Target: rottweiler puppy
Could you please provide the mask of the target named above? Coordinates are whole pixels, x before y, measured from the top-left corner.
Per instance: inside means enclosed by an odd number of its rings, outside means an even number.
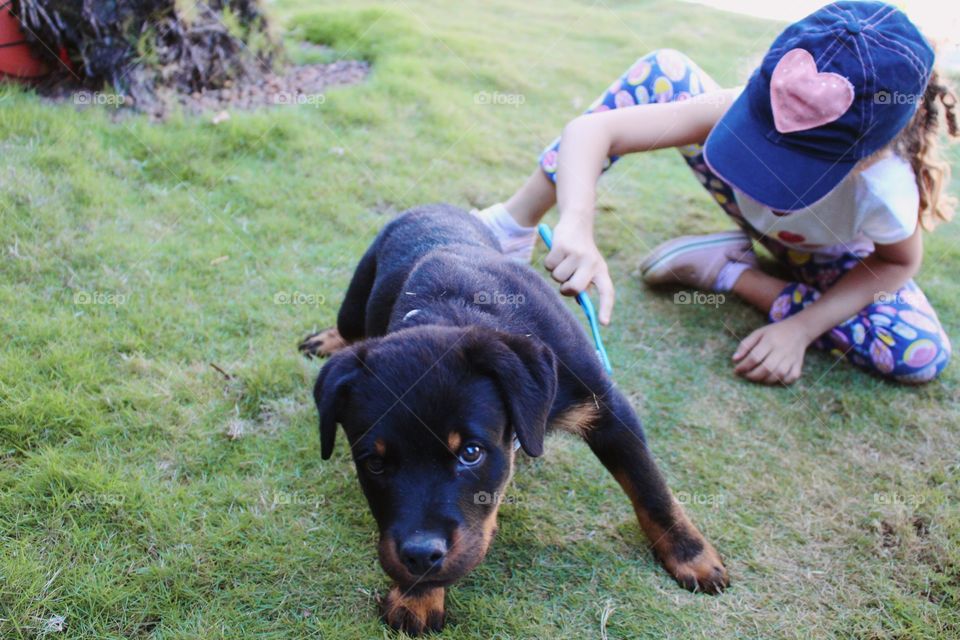
[[[636,412],[604,371],[585,330],[563,302],[558,292],[533,269],[502,256],[497,240],[473,215],[449,205],[430,205],[407,210],[383,228],[359,262],[339,312],[336,328],[309,336],[299,347],[307,356],[331,356],[316,380],[314,395],[320,418],[321,457],[328,460],[333,451],[337,423],[344,428],[363,492],[379,528],[379,560],[395,583],[381,604],[383,618],[393,627],[414,635],[443,627],[445,588],[475,567],[486,555],[496,529],[499,501],[511,477],[517,447],[533,458],[542,454],[545,434],[556,428],[580,435],[630,497],[639,522],[661,564],[686,589],[716,594],[728,586],[728,574],[718,553],[689,520],[654,463]]]

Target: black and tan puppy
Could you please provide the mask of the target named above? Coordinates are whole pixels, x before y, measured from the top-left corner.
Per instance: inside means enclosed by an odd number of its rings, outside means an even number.
[[[498,501],[511,477],[516,441],[530,457],[542,455],[545,433],[558,428],[580,435],[629,495],[641,526],[663,566],[687,589],[719,593],[729,582],[720,556],[688,519],[653,462],[636,412],[602,369],[586,332],[552,287],[531,268],[503,257],[494,238],[472,215],[448,205],[432,205],[405,212],[382,230],[358,264],[338,316],[337,328],[308,337],[299,348],[309,355],[333,355],[321,371],[313,393],[319,410],[322,458],[331,457],[338,422],[346,432],[360,482],[380,531],[379,555],[382,566],[395,582],[382,606],[388,624],[414,634],[443,626],[445,588],[483,560],[496,528]]]

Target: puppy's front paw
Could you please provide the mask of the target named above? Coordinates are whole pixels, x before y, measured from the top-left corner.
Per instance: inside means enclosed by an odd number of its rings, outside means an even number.
[[[381,613],[384,621],[396,630],[400,630],[410,635],[415,636],[430,631],[439,631],[443,628],[445,620],[445,612],[444,608],[445,590],[441,587],[432,587],[421,589],[411,593],[405,592],[397,586],[393,586],[386,597],[381,603]]]
[[[663,563],[668,572],[675,578],[680,585],[691,591],[712,594],[722,593],[729,585],[729,579],[727,571],[719,555],[709,542],[702,538],[702,550],[693,557],[682,561],[672,557],[665,558]]]
[[[298,346],[299,351],[309,358],[315,357],[324,358],[333,354],[347,346],[347,342],[341,337],[336,327],[332,327],[319,332],[308,335]]]

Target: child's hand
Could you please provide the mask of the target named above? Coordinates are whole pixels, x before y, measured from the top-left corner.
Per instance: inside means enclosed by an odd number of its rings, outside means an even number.
[[[591,228],[584,230],[580,225],[566,223],[561,219],[554,229],[552,249],[546,257],[544,264],[556,281],[561,283],[560,291],[565,295],[574,296],[587,289],[592,282],[596,287],[599,295],[599,303],[598,318],[601,324],[608,325],[611,319],[615,295],[614,287],[605,261],[593,241]]]
[[[800,377],[806,350],[812,340],[806,334],[804,330],[789,318],[780,322],[767,325],[754,331],[742,341],[733,356],[734,362],[738,363],[735,368],[735,373],[755,382],[766,384],[792,384]]]

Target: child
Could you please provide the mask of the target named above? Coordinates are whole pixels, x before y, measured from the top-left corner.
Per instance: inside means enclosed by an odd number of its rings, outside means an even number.
[[[922,262],[921,226],[929,228],[952,213],[943,191],[950,169],[935,153],[941,105],[952,136],[958,136],[954,96],[933,71],[934,52],[915,26],[897,9],[881,2],[841,2],[831,4],[787,28],[775,41],[743,90],[721,90],[705,72],[678,51],[659,50],[640,59],[582,116],[567,124],[561,137],[542,153],[539,168],[507,203],[494,205],[478,214],[498,236],[506,252],[529,261],[534,241],[534,226],[555,202],[560,215],[545,265],[567,296],[595,285],[599,293],[601,323],[609,323],[615,294],[606,264],[592,238],[597,177],[622,154],[676,146],[698,178],[738,226],[738,231],[678,238],[658,246],[640,266],[644,282],[733,292],[768,315],[770,323],[745,337],[733,355],[736,373],[754,382],[790,384],[800,376],[807,346],[830,349],[861,368],[900,382],[917,383],[935,379],[950,360],[951,346],[932,307],[912,279]],[[752,246],[755,239],[793,274],[790,283],[760,271]]]

